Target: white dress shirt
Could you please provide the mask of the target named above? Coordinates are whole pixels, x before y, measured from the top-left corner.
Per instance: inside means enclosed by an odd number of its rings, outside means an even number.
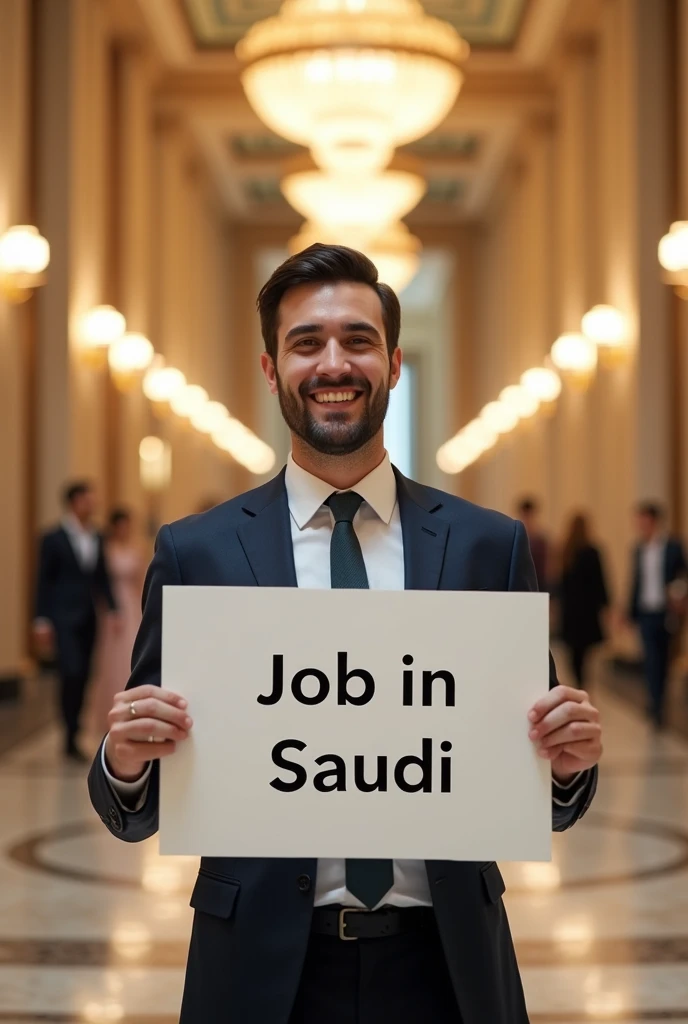
[[[61,524],[67,535],[78,562],[84,573],[91,573],[95,569],[98,557],[99,539],[97,532],[83,526],[76,516],[70,514],[65,517]]]
[[[666,539],[658,537],[642,545],[640,551],[640,582],[639,605],[640,611],[647,613],[660,613],[665,611],[667,602],[664,572],[664,567],[666,548]]]
[[[369,583],[371,589],[403,590],[405,582],[403,541],[395,477],[387,453],[380,465],[352,488],[364,499],[354,519],[354,528],[361,547]],[[334,491],[330,485],[298,466],[290,455],[287,465],[285,481],[291,522],[291,532],[297,581],[299,588],[330,589],[330,545],[334,521],[331,510],[324,503]],[[379,904],[407,907],[433,905],[424,861],[408,860],[393,860],[394,884]],[[314,906],[334,904],[361,907],[365,906],[345,888],[345,859],[320,859],[318,863]],[[137,809],[143,804],[150,767],[142,778],[132,783],[124,783],[113,778],[106,766],[103,745],[102,766],[115,794]],[[556,802],[563,806],[571,805],[581,793],[577,776],[564,789],[573,795],[567,800],[555,797]],[[458,822],[448,822],[448,827],[458,827]]]

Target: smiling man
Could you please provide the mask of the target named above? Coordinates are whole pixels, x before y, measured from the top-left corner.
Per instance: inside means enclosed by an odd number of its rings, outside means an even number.
[[[109,713],[111,726],[91,769],[89,785],[94,807],[113,834],[132,843],[152,836],[158,825],[159,762],[188,737],[193,723],[185,700],[160,688],[162,589],[165,584],[375,589],[536,590],[535,574],[523,524],[406,479],[391,466],[382,440],[389,394],[401,375],[399,302],[364,255],[343,247],[316,245],[284,262],[261,290],[258,303],[264,342],[263,371],[291,432],[292,452],[285,470],[267,484],[207,512],[162,528],[147,579],[141,630],[135,647],[131,680]],[[528,1018],[502,897],[504,885],[496,863],[379,860],[245,859],[203,858],[191,902],[196,910],[181,1018],[183,1024],[386,1024],[527,1024]],[[598,713],[584,692],[558,685],[552,662],[550,687],[521,723],[542,757],[551,761],[553,829],[563,831],[584,815],[595,792],[601,738]],[[519,799],[505,777],[504,801]],[[218,806],[217,813],[232,816],[232,806]],[[468,827],[460,821],[447,821],[447,828]]]

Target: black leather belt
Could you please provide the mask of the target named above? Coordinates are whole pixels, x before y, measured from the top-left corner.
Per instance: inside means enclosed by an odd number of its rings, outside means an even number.
[[[434,927],[434,914],[431,908],[420,907],[404,908],[384,908],[374,911],[360,910],[356,908],[330,907],[314,908],[312,920],[311,931],[316,934],[336,937],[344,941],[390,937],[404,933],[424,931]]]

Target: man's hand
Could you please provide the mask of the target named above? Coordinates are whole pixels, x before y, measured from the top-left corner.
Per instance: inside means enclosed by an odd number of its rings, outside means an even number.
[[[53,624],[48,620],[38,620],[33,625],[32,632],[34,647],[38,657],[46,660],[54,655],[55,651],[55,632]]]
[[[553,775],[559,782],[566,783],[572,776],[597,764],[602,754],[601,729],[598,710],[591,704],[586,692],[574,688],[558,685],[549,691],[548,695],[533,706],[528,716],[530,724],[529,736],[535,745],[539,755],[551,761]]]
[[[105,756],[109,769],[115,778],[125,782],[135,781],[142,776],[149,761],[168,756],[176,751],[176,743],[186,739],[193,723],[187,712],[187,701],[178,695],[153,685],[144,685],[116,694],[113,707],[108,715],[110,727],[105,746]]]

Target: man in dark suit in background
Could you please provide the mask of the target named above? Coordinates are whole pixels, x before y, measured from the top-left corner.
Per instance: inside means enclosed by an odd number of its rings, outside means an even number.
[[[533,497],[524,497],[518,504],[517,515],[525,527],[536,574],[538,589],[542,592],[549,591],[549,542],[539,522],[539,514],[540,510],[538,502]]]
[[[315,245],[285,262],[262,289],[258,301],[264,342],[263,371],[291,432],[292,450],[286,469],[268,483],[207,512],[162,528],[146,582],[143,623],[135,645],[132,677],[110,712],[111,727],[88,776],[92,803],[112,834],[133,843],[153,835],[158,827],[159,761],[190,735],[192,710],[181,696],[161,689],[162,592],[165,584],[375,589],[536,590],[535,575],[523,524],[405,478],[390,465],[383,443],[383,424],[389,397],[401,370],[399,302],[366,257],[344,247]],[[456,1024],[527,1024],[527,1013],[502,897],[505,887],[496,863],[399,860],[234,858],[203,858],[191,902],[196,909],[181,1017],[182,1024]],[[593,796],[601,744],[598,714],[584,692],[559,686],[552,667],[551,688],[524,717],[523,727],[553,770],[553,829],[563,831],[584,814]],[[503,799],[518,799],[506,776]],[[447,819],[447,828],[466,828],[465,822]],[[219,806],[216,813],[232,817],[232,806]]]
[[[44,534],[40,542],[35,607],[34,634],[39,651],[51,649],[56,653],[60,685],[60,702],[65,731],[65,755],[76,761],[87,761],[77,745],[80,714],[89,677],[96,634],[98,605],[106,605],[113,614],[116,608],[104,555],[103,540],[93,524],[96,507],[96,495],[91,485],[84,480],[66,485],[63,496],[65,514],[60,525]]]
[[[685,554],[680,540],[668,535],[664,528],[664,512],[660,506],[651,502],[643,502],[637,508],[636,517],[639,540],[633,555],[633,568],[629,618],[639,626],[644,651],[645,675],[649,701],[648,712],[656,728],[661,728],[664,721],[665,692],[670,663],[671,640],[680,630],[685,609],[687,566]]]

